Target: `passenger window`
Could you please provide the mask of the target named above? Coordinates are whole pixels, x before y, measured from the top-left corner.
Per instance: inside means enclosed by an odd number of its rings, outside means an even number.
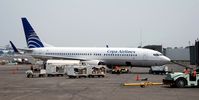
[[[160,56],[157,54],[152,54],[155,56]]]

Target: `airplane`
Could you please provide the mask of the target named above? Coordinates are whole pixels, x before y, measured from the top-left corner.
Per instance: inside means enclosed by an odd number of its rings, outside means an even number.
[[[113,66],[117,65],[118,66],[122,66],[143,67],[160,66],[165,64],[171,61],[168,57],[165,56],[161,53],[157,51],[152,50],[143,48],[116,48],[110,47],[112,48],[106,47],[51,47],[45,45],[41,40],[25,17],[24,17],[22,18],[21,18],[25,35],[27,45],[28,49],[24,50],[27,51],[33,57],[39,59],[41,59],[45,61],[49,59],[56,59],[75,60],[79,60],[86,63],[91,64],[97,65],[101,65],[103,64],[109,66]]]
[[[13,47],[14,53],[19,54],[21,53],[19,51],[14,44],[13,44],[11,40],[10,42],[12,49]]]

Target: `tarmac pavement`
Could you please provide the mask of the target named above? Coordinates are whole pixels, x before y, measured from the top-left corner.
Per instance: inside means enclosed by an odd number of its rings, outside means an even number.
[[[147,68],[133,68],[133,73],[129,74],[119,74],[121,75],[113,74],[107,74],[105,78],[92,78],[70,79],[67,77],[55,77],[33,78],[26,78],[25,71],[30,68],[30,65],[5,65],[0,67],[0,100],[54,100],[52,99],[59,100],[123,100],[180,100],[197,100],[199,97],[199,88],[171,88],[167,86],[161,85],[163,86],[150,86],[143,88],[138,86],[130,87],[121,85],[126,82],[140,82],[135,80],[138,73],[141,78],[148,78],[148,81],[155,82],[161,82],[165,75],[155,75],[147,74],[148,70]],[[171,64],[168,67],[174,69],[174,71],[180,71],[184,69]]]

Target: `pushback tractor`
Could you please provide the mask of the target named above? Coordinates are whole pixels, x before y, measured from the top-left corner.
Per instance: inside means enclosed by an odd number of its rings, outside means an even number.
[[[170,85],[172,87],[176,87],[180,88],[187,87],[195,86],[199,86],[199,69],[196,70],[196,75],[193,74],[193,72],[188,73],[188,74],[181,72],[176,72],[167,74],[165,78],[163,80],[163,84],[168,85]]]

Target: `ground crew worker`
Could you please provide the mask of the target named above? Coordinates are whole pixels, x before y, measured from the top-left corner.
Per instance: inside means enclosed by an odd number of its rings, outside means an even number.
[[[117,66],[115,66],[115,70],[118,70],[120,68]]]
[[[119,66],[115,66],[116,73],[119,74],[120,74],[120,71]]]
[[[186,66],[186,69],[184,69],[184,73],[187,74],[189,74],[189,70]]]
[[[30,69],[31,70],[33,71],[33,66],[31,64]]]
[[[196,70],[194,67],[193,76],[194,77],[196,77],[196,73],[197,75]]]

